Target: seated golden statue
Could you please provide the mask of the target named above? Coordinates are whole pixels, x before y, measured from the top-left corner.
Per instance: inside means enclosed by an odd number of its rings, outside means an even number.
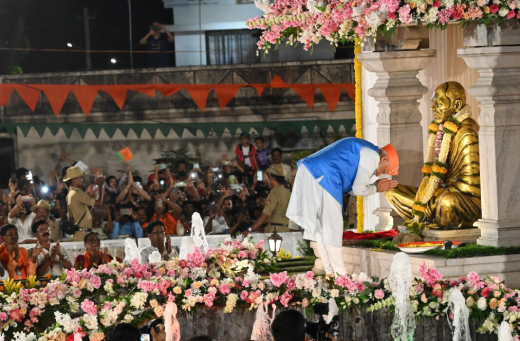
[[[432,108],[434,119],[429,126],[429,136],[426,162],[422,168],[422,172],[424,176],[419,188],[401,185],[386,193],[387,199],[400,216],[406,220],[409,225],[411,222],[424,223],[430,228],[452,228],[473,227],[473,223],[481,217],[481,201],[478,132],[478,125],[471,117],[470,109],[466,102],[465,90],[462,85],[456,82],[447,82],[437,87],[432,98]]]

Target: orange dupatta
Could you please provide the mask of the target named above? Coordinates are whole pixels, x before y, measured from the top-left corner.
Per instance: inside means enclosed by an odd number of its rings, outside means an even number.
[[[84,254],[84,268],[87,269],[91,267],[93,265],[96,267],[100,264],[93,264],[90,257],[90,255],[88,251],[87,250]],[[105,262],[110,262],[112,259],[113,258],[109,255],[107,255],[106,258]],[[98,255],[99,259],[102,259],[102,252],[100,251],[98,251]]]
[[[13,255],[9,253],[4,243],[0,247],[0,260],[3,266],[8,272],[10,278],[16,280],[26,279],[28,275],[36,275],[36,264],[27,259],[28,257],[28,251],[24,248],[19,247],[19,258],[16,262]],[[18,276],[17,268],[20,268],[21,277],[19,274]]]

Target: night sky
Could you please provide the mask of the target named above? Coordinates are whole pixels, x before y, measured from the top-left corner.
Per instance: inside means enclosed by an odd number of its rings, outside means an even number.
[[[91,50],[129,50],[128,11],[128,0],[34,0],[29,7],[25,20],[25,32],[29,48],[40,48],[67,49],[68,41],[82,49],[85,45],[83,20],[77,19],[83,15],[83,7],[88,6],[90,15],[97,17],[90,21]],[[24,73],[71,71],[85,70],[85,58],[83,53],[51,52],[41,52],[31,51],[23,60],[21,64]],[[133,42],[134,49],[140,50],[144,49],[138,42],[149,30],[150,22],[157,18],[165,24],[173,24],[173,17],[171,9],[164,9],[162,0],[132,0]],[[92,53],[92,69],[96,70],[130,68],[129,53],[119,54]],[[138,68],[144,65],[144,55],[134,54],[134,67]],[[110,58],[116,58],[118,62],[115,66],[110,62]],[[8,29],[2,26],[2,30]]]

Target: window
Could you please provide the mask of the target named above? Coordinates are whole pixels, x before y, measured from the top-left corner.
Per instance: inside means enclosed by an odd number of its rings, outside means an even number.
[[[205,32],[206,39],[207,59],[207,65],[218,65],[241,64],[256,63],[260,62],[260,58],[257,54],[257,43],[260,33],[256,30],[244,29],[246,30],[231,30],[209,31]]]

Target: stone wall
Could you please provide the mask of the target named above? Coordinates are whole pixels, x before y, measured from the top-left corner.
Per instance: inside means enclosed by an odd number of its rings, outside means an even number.
[[[229,315],[224,314],[221,308],[203,309],[190,315],[183,313],[179,314],[178,318],[181,326],[182,340],[186,340],[197,335],[209,335],[218,341],[244,341],[250,339],[256,311],[235,311]],[[338,340],[353,341],[392,341],[390,330],[393,317],[393,312],[386,310],[382,310],[374,312],[368,312],[364,309],[343,313],[340,317],[339,335]],[[436,320],[432,318],[422,318],[418,320],[414,340],[427,341],[447,341],[453,338],[446,318]],[[486,341],[497,340],[493,336],[475,333],[480,323],[476,321],[470,321],[471,337],[472,341]]]

